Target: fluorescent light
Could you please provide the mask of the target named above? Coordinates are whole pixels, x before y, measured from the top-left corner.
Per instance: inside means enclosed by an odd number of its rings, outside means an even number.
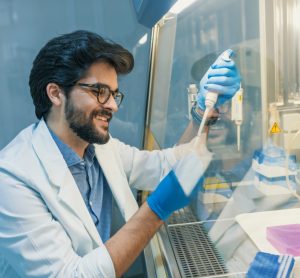
[[[143,37],[142,36],[138,42],[138,44],[142,45],[146,43],[147,41],[148,34],[146,33]]]
[[[177,2],[171,7],[170,12],[174,14],[178,14],[188,7],[197,0],[177,0]]]

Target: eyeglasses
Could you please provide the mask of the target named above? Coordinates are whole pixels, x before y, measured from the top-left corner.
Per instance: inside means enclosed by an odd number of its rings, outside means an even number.
[[[96,96],[99,103],[101,104],[105,104],[109,99],[111,95],[112,95],[118,107],[119,107],[125,95],[117,90],[115,91],[112,90],[106,85],[99,83],[92,84],[80,83],[76,84],[81,87],[89,90]]]

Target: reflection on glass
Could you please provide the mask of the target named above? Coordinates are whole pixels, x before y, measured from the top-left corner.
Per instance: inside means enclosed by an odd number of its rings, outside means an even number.
[[[228,1],[213,0],[209,1],[198,1],[178,15],[169,14],[159,26],[155,49],[152,85],[152,104],[150,114],[150,130],[161,148],[170,147],[178,142],[190,119],[190,107],[187,89],[192,83],[197,85],[208,68],[221,52],[231,47],[237,55],[234,57],[242,76],[243,100],[240,148],[238,149],[237,127],[231,103],[227,103],[220,108],[220,120],[210,128],[207,140],[207,147],[215,155],[206,173],[202,191],[190,207],[195,217],[189,222],[203,224],[213,245],[224,260],[227,275],[244,275],[258,250],[279,253],[266,240],[265,231],[267,226],[281,225],[273,219],[281,219],[283,224],[293,224],[294,218],[288,215],[299,207],[299,185],[300,125],[299,86],[300,61],[299,34],[299,1],[278,0],[274,1],[254,1],[234,0]],[[258,225],[267,218],[266,224],[256,227],[258,233],[253,233],[248,224],[253,222],[253,215],[259,217]],[[263,238],[262,242],[257,239],[257,235]]]

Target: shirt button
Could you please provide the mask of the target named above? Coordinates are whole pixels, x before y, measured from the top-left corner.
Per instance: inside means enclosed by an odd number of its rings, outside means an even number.
[[[85,166],[85,163],[84,162],[80,162],[81,167],[82,166]]]
[[[92,201],[89,202],[90,206],[92,206]]]

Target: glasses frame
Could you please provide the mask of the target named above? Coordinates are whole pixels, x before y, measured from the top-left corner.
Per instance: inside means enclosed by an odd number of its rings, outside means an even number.
[[[107,85],[99,83],[90,84],[86,83],[77,83],[76,85],[82,88],[90,90],[96,97],[98,102],[101,104],[106,104],[109,99],[111,95],[112,95],[118,107],[121,105],[122,101],[123,101],[124,95],[123,93],[118,91],[119,90],[114,91],[110,89]],[[109,91],[109,93],[105,99],[105,100],[101,102],[100,100],[100,96],[101,92],[99,91],[102,89],[104,89]]]

